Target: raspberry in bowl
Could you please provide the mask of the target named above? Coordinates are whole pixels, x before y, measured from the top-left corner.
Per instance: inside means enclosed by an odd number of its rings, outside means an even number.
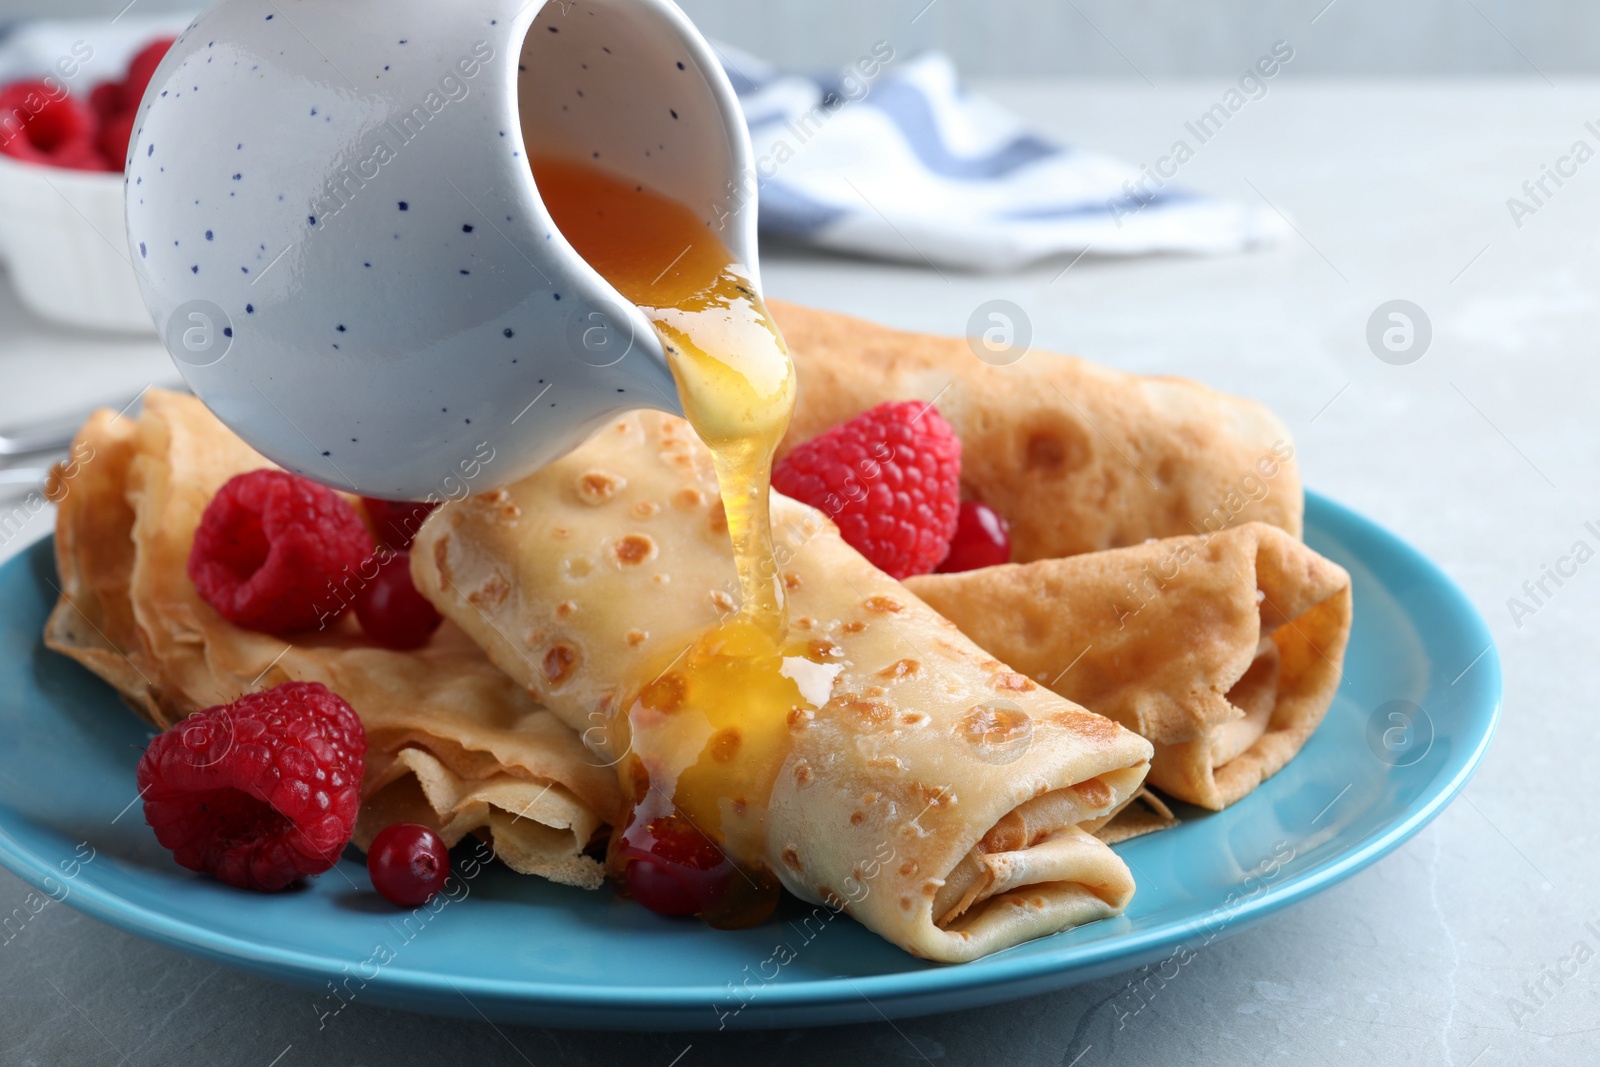
[[[56,56],[47,67],[0,68],[0,255],[21,302],[41,317],[73,326],[128,333],[152,333],[151,319],[138,292],[126,236],[123,167],[142,94],[181,22],[165,17],[132,27],[121,43],[98,35],[92,44],[63,35],[58,23],[23,24],[7,36],[5,55]]]

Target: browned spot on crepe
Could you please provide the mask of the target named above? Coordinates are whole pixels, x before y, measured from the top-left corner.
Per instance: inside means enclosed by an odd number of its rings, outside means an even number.
[[[667,671],[643,687],[639,699],[641,704],[654,711],[664,714],[672,714],[680,709],[687,695],[687,681],[682,675],[674,671]]]
[[[1020,709],[991,704],[980,704],[971,708],[957,725],[958,735],[973,745],[1000,746],[1014,743],[1030,735],[1032,728],[1032,719]]]
[[[1074,789],[1083,800],[1085,807],[1089,810],[1101,810],[1105,808],[1111,803],[1113,794],[1108,786],[1098,778],[1091,778],[1077,785]]]
[[[1027,692],[1037,688],[1036,684],[1025,675],[1014,672],[1001,672],[994,678],[994,685],[997,690],[1016,692]]]
[[[579,499],[588,505],[597,506],[606,503],[626,486],[626,478],[601,470],[590,470],[579,475],[576,485]]]
[[[654,557],[657,551],[655,541],[647,535],[634,533],[626,535],[617,541],[614,550],[617,560],[624,565],[637,565]]]
[[[1099,715],[1076,708],[1068,708],[1057,711],[1050,716],[1050,721],[1095,740],[1107,742],[1116,737],[1120,728],[1116,722]]]
[[[541,668],[546,681],[552,685],[559,685],[571,676],[579,661],[579,654],[574,646],[566,642],[557,642],[550,647],[543,658]]]
[[[846,721],[858,729],[872,730],[888,722],[894,713],[892,705],[879,701],[865,699],[858,695],[842,695],[833,702],[833,706],[839,711],[845,714]]]
[[[503,576],[497,574],[492,576],[483,586],[469,595],[468,601],[478,608],[488,609],[497,607],[504,602],[510,591],[510,586]]]
[[[887,680],[895,680],[915,675],[919,669],[919,664],[915,659],[903,658],[880,670],[878,676]]]

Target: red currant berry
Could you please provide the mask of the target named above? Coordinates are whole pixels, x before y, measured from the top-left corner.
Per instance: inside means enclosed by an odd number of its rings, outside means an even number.
[[[402,907],[416,907],[426,903],[441,890],[450,873],[450,862],[447,849],[438,834],[426,826],[412,823],[398,823],[385,828],[372,841],[367,858],[370,879],[376,891],[388,901]]]
[[[433,503],[382,500],[375,498],[362,497],[363,503],[378,539],[398,550],[409,547],[421,525],[438,505]]]
[[[416,590],[411,577],[408,551],[389,553],[380,560],[377,575],[356,593],[354,609],[364,631],[377,645],[397,651],[407,651],[422,647],[441,623],[442,615]]]
[[[695,915],[711,907],[722,898],[735,871],[732,864],[713,843],[685,821],[675,816],[661,816],[643,825],[634,822],[624,834],[622,855],[626,863],[624,878],[629,893],[642,905],[661,914],[679,916]]]
[[[1011,548],[1008,523],[987,505],[974,501],[967,501],[960,505],[956,529],[947,555],[936,570],[941,573],[952,573],[999,565],[1010,562]]]
[[[669,867],[649,856],[636,856],[631,859],[626,869],[625,880],[630,895],[643,906],[660,914],[674,916],[692,916],[700,910],[700,905],[688,886]]]

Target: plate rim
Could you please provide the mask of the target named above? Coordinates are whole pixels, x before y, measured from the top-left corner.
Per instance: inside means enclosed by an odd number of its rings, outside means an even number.
[[[1498,728],[1503,702],[1503,672],[1498,648],[1481,613],[1451,577],[1418,550],[1380,524],[1322,494],[1306,490],[1307,510],[1374,541],[1427,579],[1426,586],[1447,601],[1451,615],[1485,650],[1470,668],[1481,670],[1472,684],[1488,707],[1477,742],[1458,757],[1451,777],[1403,810],[1404,815],[1342,854],[1281,881],[1233,905],[1214,908],[1207,915],[1227,915],[1226,936],[1343,881],[1376,862],[1416,835],[1458,796],[1482,762]],[[843,1001],[899,1001],[957,995],[969,990],[1016,985],[1063,972],[1093,969],[1123,958],[1134,961],[1182,942],[1198,930],[1195,917],[1171,919],[1149,928],[1099,942],[1013,958],[1001,953],[972,962],[857,977],[829,977],[763,985],[738,1011],[754,1007],[760,1014],[827,1007]],[[366,983],[375,991],[413,1000],[453,993],[547,1009],[574,1008],[613,1011],[636,1009],[670,1013],[729,1004],[726,987],[640,985],[599,987],[442,973],[390,964]],[[225,962],[264,967],[280,979],[313,983],[344,968],[350,961],[290,948],[266,946],[151,910],[93,883],[79,883],[64,901],[82,913],[158,943]],[[9,826],[25,817],[9,805],[0,805],[0,864],[41,892],[55,870],[11,836]],[[0,567],[9,571],[51,544],[50,535],[22,549]]]

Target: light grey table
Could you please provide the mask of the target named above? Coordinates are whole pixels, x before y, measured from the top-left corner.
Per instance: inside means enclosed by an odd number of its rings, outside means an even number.
[[[1118,1017],[1128,975],[1004,1007],[850,1028],[734,1035],[623,1035],[511,1029],[352,1007],[321,1032],[305,995],[152,945],[52,904],[0,951],[0,1062],[22,1064],[404,1065],[438,1063],[705,1067],[714,1064],[1262,1064],[1593,1064],[1600,1060],[1600,940],[1600,858],[1592,774],[1600,763],[1595,629],[1600,598],[1600,561],[1585,564],[1533,613],[1514,620],[1506,602],[1581,539],[1600,547],[1584,522],[1599,519],[1600,275],[1600,160],[1590,161],[1517,227],[1505,202],[1581,139],[1600,147],[1583,123],[1600,117],[1600,86],[1524,80],[1451,84],[1275,83],[1186,166],[1182,180],[1227,195],[1265,200],[1291,217],[1300,234],[1277,250],[1228,258],[1058,261],[1012,277],[976,277],[768,250],[765,269],[771,293],[911,327],[960,333],[979,302],[1005,296],[1027,309],[1039,344],[1138,371],[1183,373],[1270,403],[1294,429],[1308,484],[1394,529],[1456,576],[1488,617],[1506,664],[1504,723],[1491,753],[1464,795],[1407,847],[1341,886],[1202,953],[1136,1017]],[[150,344],[113,344],[32,324],[0,293],[0,425],[171,379],[165,356]],[[990,91],[1060,136],[1150,162],[1222,91],[1217,84],[1146,87],[1124,83],[989,84]],[[1432,321],[1432,347],[1410,366],[1381,363],[1364,339],[1370,313],[1395,297],[1415,301]],[[0,873],[0,913],[23,899],[25,886]],[[6,552],[48,529],[44,514]]]

